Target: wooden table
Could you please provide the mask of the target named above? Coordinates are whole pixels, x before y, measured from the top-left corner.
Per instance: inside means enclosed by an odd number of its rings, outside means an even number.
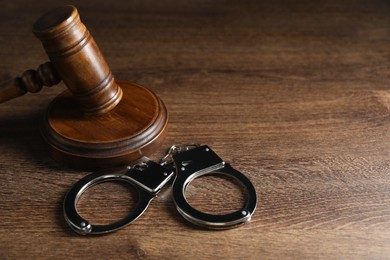
[[[255,185],[259,199],[258,208],[250,223],[235,229],[223,231],[210,231],[197,228],[183,220],[175,210],[168,187],[152,203],[144,215],[132,225],[110,235],[91,237],[79,237],[66,225],[62,213],[62,201],[68,189],[86,173],[72,170],[56,163],[49,156],[39,133],[40,119],[49,102],[65,89],[62,84],[0,105],[0,259],[63,258],[80,257],[84,258],[209,259],[260,259],[315,258],[378,259],[390,257],[390,35],[390,5],[387,1],[250,1],[245,4],[231,1],[101,1],[97,3],[85,0],[76,3],[83,20],[95,38],[117,79],[124,79],[148,86],[164,100],[170,113],[170,130],[164,145],[152,157],[157,160],[171,144],[194,142],[208,144],[224,159],[248,176]],[[47,60],[39,41],[31,33],[32,24],[44,12],[69,1],[2,1],[0,12],[0,79],[12,77]],[[97,223],[107,223],[125,215],[135,203],[134,192],[117,183],[106,183],[94,188],[83,196],[79,204],[80,212]],[[215,177],[199,179],[189,187],[188,198],[195,207],[214,213],[227,212],[240,206],[244,195],[232,182]]]

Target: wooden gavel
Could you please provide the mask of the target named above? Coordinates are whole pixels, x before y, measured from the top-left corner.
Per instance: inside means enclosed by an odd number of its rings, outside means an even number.
[[[39,66],[37,70],[27,70],[19,77],[0,85],[0,103],[17,97],[29,92],[39,92],[43,85],[50,86],[57,84],[62,80],[68,89],[53,100],[46,111],[41,130],[42,135],[48,145],[50,154],[57,160],[75,168],[86,169],[96,169],[125,164],[152,153],[162,142],[166,134],[168,119],[166,108],[162,101],[150,90],[137,84],[115,80],[95,41],[85,26],[81,21],[77,9],[73,6],[63,6],[45,14],[34,23],[33,30],[34,34],[40,39],[50,61]]]

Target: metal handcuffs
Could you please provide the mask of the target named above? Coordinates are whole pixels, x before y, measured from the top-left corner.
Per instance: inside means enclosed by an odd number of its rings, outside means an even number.
[[[63,207],[64,211],[64,216],[67,222],[74,231],[83,235],[108,233],[119,229],[131,223],[144,213],[152,199],[158,194],[161,189],[174,175],[173,169],[176,168],[176,177],[173,184],[173,197],[177,210],[186,220],[203,227],[214,229],[224,229],[231,228],[249,221],[256,208],[257,198],[255,188],[247,177],[227,164],[219,157],[206,145],[183,145],[181,146],[172,146],[166,156],[162,159],[160,164],[152,161],[145,157],[138,163],[134,166],[130,166],[93,173],[81,179],[70,189],[65,198]],[[94,225],[79,215],[77,211],[76,205],[81,195],[89,188],[95,185],[107,181],[123,181],[133,186],[138,192],[138,201],[135,207],[131,213],[123,219],[111,224],[105,225]],[[214,215],[202,212],[192,207],[186,200],[185,193],[187,187],[191,181],[198,177],[209,174],[219,174],[232,177],[242,184],[246,188],[247,194],[247,200],[243,208],[233,213],[222,215]]]

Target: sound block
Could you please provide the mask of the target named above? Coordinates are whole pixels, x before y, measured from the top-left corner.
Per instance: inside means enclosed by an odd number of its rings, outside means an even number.
[[[51,156],[57,161],[73,168],[85,170],[93,170],[127,164],[143,156],[147,156],[154,152],[162,143],[167,133],[168,115],[165,105],[152,91],[142,86],[132,83],[121,81],[117,81],[123,92],[123,98],[114,109],[101,115],[89,116],[83,113],[80,106],[69,91],[65,91],[54,99],[46,111],[41,129],[42,135],[48,145]]]

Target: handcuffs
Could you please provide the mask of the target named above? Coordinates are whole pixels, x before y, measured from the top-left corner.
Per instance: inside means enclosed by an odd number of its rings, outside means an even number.
[[[250,220],[256,208],[257,198],[255,188],[247,177],[227,164],[206,145],[192,145],[172,146],[165,157],[161,160],[160,164],[152,161],[144,157],[135,165],[93,173],[79,180],[69,191],[65,197],[63,207],[65,220],[74,231],[81,235],[94,234],[101,234],[111,232],[120,229],[134,221],[144,213],[151,201],[168,182],[174,175],[173,169],[176,169],[176,177],[173,184],[173,199],[177,210],[184,218],[192,223],[206,228],[215,229],[225,229],[235,227]],[[89,188],[97,184],[109,181],[123,181],[134,187],[138,193],[138,201],[132,212],[124,218],[116,222],[106,225],[94,225],[79,215],[76,205],[82,194]],[[219,174],[232,177],[246,188],[247,198],[245,205],[239,210],[232,213],[221,215],[215,215],[202,212],[192,207],[186,200],[185,193],[187,186],[196,178],[211,174]]]

